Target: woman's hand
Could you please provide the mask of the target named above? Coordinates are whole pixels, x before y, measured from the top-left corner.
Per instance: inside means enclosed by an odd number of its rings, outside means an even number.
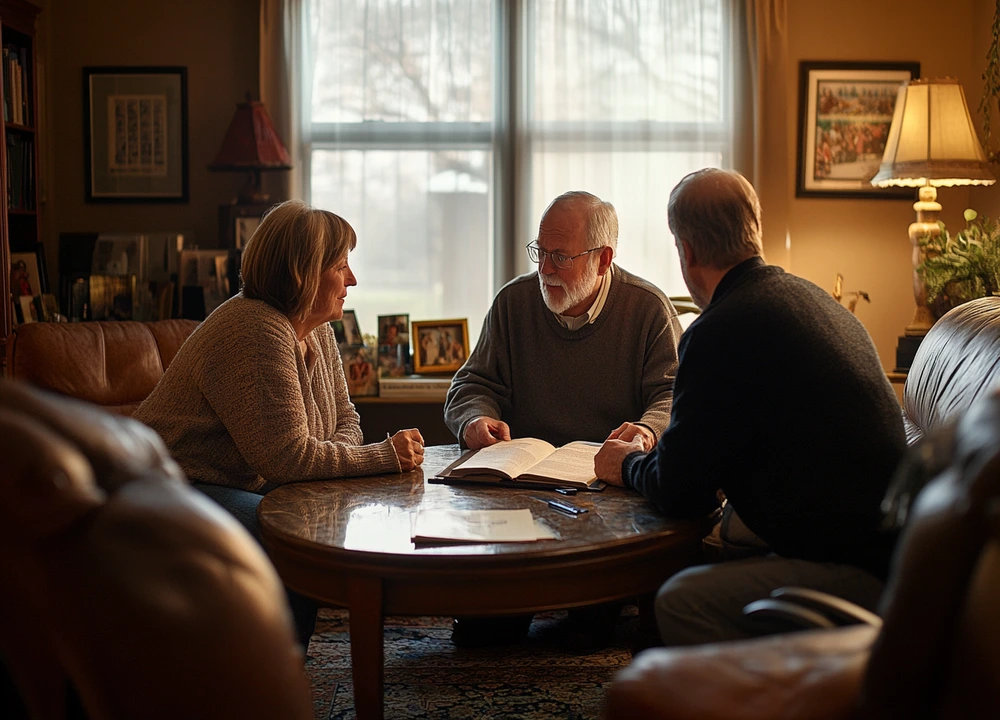
[[[422,464],[424,455],[424,441],[418,429],[407,429],[399,431],[391,437],[391,441],[403,473],[414,469]]]

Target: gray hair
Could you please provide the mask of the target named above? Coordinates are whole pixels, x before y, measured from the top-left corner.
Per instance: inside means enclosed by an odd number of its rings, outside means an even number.
[[[707,168],[686,175],[671,192],[668,205],[668,225],[676,240],[687,242],[696,252],[699,264],[719,269],[726,269],[754,256],[763,257],[761,215],[761,206],[755,190],[746,178],[737,171]]]
[[[573,190],[565,192],[556,198],[549,204],[549,208],[564,203],[584,208],[587,212],[587,249],[609,246],[616,252],[619,228],[617,214],[613,205],[586,191]]]

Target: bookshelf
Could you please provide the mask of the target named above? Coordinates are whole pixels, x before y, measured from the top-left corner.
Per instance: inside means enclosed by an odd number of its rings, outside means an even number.
[[[2,112],[0,122],[4,141],[0,147],[0,245],[0,296],[3,300],[0,316],[0,365],[5,364],[7,338],[16,322],[12,291],[12,254],[34,256],[40,287],[31,289],[34,294],[41,293],[47,284],[44,256],[39,251],[39,224],[37,180],[38,155],[35,23],[40,8],[24,0],[0,0],[0,51],[2,55]]]

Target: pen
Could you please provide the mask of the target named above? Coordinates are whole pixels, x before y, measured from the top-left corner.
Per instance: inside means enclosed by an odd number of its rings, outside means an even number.
[[[574,516],[576,516],[588,512],[587,508],[582,508],[574,505],[568,502],[556,499],[552,499],[547,501],[548,506],[552,508]]]

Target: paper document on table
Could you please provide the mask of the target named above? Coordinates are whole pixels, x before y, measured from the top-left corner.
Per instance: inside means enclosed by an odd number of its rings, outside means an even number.
[[[513,510],[419,510],[411,515],[411,540],[416,543],[436,542],[469,543],[532,542],[538,540],[540,535],[529,509]]]

